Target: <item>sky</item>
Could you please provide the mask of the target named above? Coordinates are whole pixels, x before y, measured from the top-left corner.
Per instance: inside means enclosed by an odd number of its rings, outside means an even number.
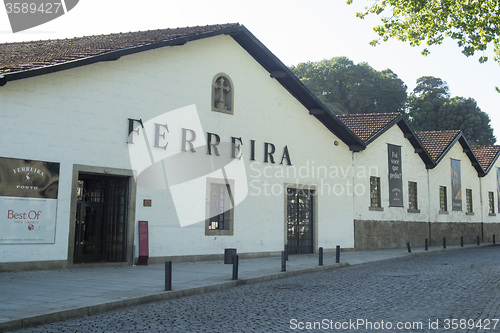
[[[491,60],[485,64],[479,64],[478,59],[481,54],[471,57],[464,56],[454,41],[447,41],[442,45],[430,47],[431,54],[425,57],[420,54],[422,48],[414,48],[404,43],[394,40],[373,47],[368,43],[377,37],[372,28],[379,23],[375,16],[361,20],[355,16],[369,2],[365,0],[354,0],[354,5],[347,5],[345,0],[254,0],[250,1],[232,0],[209,1],[205,0],[80,0],[75,7],[64,15],[44,24],[21,32],[13,33],[5,10],[0,7],[0,43],[65,38],[81,36],[213,24],[238,23],[243,25],[286,65],[295,65],[302,62],[317,61],[344,55],[356,63],[365,62],[377,70],[390,69],[402,79],[408,87],[408,94],[412,91],[418,78],[422,76],[436,76],[447,82],[451,95],[475,99],[479,107],[490,116],[495,135],[500,143],[500,112],[496,112],[500,104],[500,94],[493,88],[500,85],[500,65]],[[493,56],[487,52],[483,55]]]

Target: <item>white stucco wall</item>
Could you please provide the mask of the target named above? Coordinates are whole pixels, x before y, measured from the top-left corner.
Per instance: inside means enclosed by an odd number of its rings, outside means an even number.
[[[357,166],[356,180],[357,188],[364,189],[355,199],[355,219],[361,220],[402,221],[413,221],[426,222],[428,218],[428,209],[427,198],[428,188],[426,170],[425,164],[420,157],[415,151],[408,139],[404,138],[404,134],[397,125],[394,125],[368,145],[366,149],[362,152],[354,153],[355,162]],[[388,144],[401,146],[401,158],[403,193],[403,207],[389,207]],[[370,176],[380,176],[381,194],[381,203],[382,211],[370,210]],[[418,208],[420,213],[408,213],[408,181],[417,182]]]
[[[430,189],[429,193],[430,211],[430,218],[432,222],[481,222],[481,205],[478,173],[467,156],[463,151],[463,149],[459,142],[456,142],[435,168],[429,170],[429,179]],[[452,211],[451,167],[451,159],[460,160],[461,176],[462,211]],[[440,213],[440,207],[439,192],[440,186],[446,186],[447,190],[447,202],[448,214]],[[466,189],[472,189],[474,215],[466,215]]]
[[[481,211],[482,217],[482,221],[486,223],[496,223],[500,222],[499,214],[498,195],[498,188],[497,171],[500,166],[500,161],[497,159],[486,176],[480,178],[481,185],[481,199],[483,203]],[[489,192],[493,192],[495,201],[495,215],[490,215],[489,210]]]
[[[176,47],[168,47],[123,57],[116,61],[99,63],[51,74],[10,82],[0,89],[0,104],[3,129],[0,133],[2,148],[0,156],[56,162],[61,163],[55,244],[33,245],[1,245],[0,262],[63,260],[67,259],[73,164],[124,169],[131,169],[127,142],[128,118],[147,120],[169,111],[195,104],[205,133],[196,133],[202,138],[208,132],[218,133],[223,141],[233,136],[242,138],[244,158],[249,181],[255,180],[246,199],[234,209],[234,236],[205,236],[204,222],[180,228],[170,193],[166,191],[137,188],[136,221],[149,220],[150,256],[167,256],[220,253],[227,247],[237,247],[239,252],[281,251],[285,237],[285,203],[284,184],[295,183],[318,187],[317,210],[316,246],[331,247],[353,247],[353,201],[347,190],[352,183],[351,153],[347,147],[318,121],[229,36],[219,36]],[[220,71],[230,76],[234,85],[234,115],[211,112],[211,82]],[[293,167],[263,163],[263,142],[274,143],[277,151],[275,158],[280,160],[283,147],[288,146]],[[249,140],[255,140],[256,162],[249,161]],[[141,206],[144,199],[152,199],[152,208]],[[264,185],[275,191],[266,195]],[[328,180],[318,174],[327,170]]]

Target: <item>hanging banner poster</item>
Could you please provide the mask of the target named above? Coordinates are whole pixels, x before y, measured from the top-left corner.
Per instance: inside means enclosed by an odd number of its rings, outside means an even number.
[[[399,146],[388,144],[388,156],[389,178],[389,205],[395,207],[403,207],[403,194],[402,177],[401,154],[401,147]]]
[[[497,168],[497,200],[498,210],[496,211],[500,212],[500,168]]]
[[[458,160],[451,159],[451,170],[452,204],[452,211],[462,211],[462,206],[461,183],[461,178],[460,161]]]
[[[20,244],[55,243],[55,233],[58,185],[59,177],[59,163],[7,158],[0,158],[0,244]]]

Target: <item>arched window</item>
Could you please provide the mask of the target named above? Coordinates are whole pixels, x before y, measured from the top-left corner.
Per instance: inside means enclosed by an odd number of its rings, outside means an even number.
[[[227,75],[223,73],[218,73],[214,78],[212,84],[212,111],[221,112],[229,114],[233,114],[234,108],[234,87],[231,80]]]

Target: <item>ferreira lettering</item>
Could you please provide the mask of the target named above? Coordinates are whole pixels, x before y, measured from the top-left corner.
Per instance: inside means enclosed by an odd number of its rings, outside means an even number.
[[[12,170],[14,175],[15,174],[25,172],[30,172],[38,174],[41,176],[44,176],[44,172],[41,170],[40,169],[28,166],[24,166],[26,167],[19,167]]]
[[[277,164],[292,166],[289,148],[286,144],[280,153],[274,144],[269,142],[263,142],[263,150],[261,154],[264,163]],[[171,149],[169,144],[168,137],[175,130],[165,123],[160,124],[154,123],[154,143],[153,148],[164,150]],[[197,153],[199,147],[195,146],[195,142],[201,139],[195,130],[187,128],[180,128],[181,143],[180,152],[186,152]],[[221,156],[221,137],[216,133],[206,132],[206,148],[204,148],[207,155]],[[243,142],[242,138],[232,136],[230,139],[230,151],[226,153],[233,158],[241,159]],[[132,127],[135,120],[129,118],[129,137],[128,144],[134,144],[133,135],[140,135],[140,128],[134,129]],[[256,140],[250,140],[249,151],[250,160],[254,162],[256,154]]]

